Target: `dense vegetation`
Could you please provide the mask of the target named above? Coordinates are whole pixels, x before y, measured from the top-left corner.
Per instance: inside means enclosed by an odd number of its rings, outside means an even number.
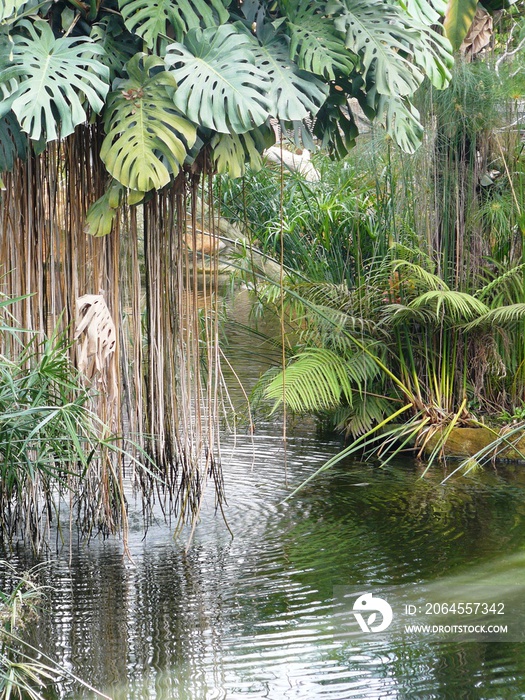
[[[188,248],[196,245],[198,229],[216,233],[210,178],[215,174],[237,177],[261,168],[263,149],[274,141],[278,130],[289,132],[295,144],[317,146],[331,157],[344,157],[355,144],[362,115],[385,127],[386,147],[371,141],[372,160],[384,159],[384,175],[364,174],[375,184],[358,188],[344,165],[336,183],[326,177],[316,189],[297,181],[288,195],[280,184],[255,217],[265,221],[280,213],[258,236],[266,253],[276,250],[289,267],[286,294],[301,322],[301,342],[288,369],[273,377],[265,393],[295,410],[339,410],[336,423],[357,438],[398,415],[410,415],[410,434],[472,418],[474,407],[489,413],[495,404],[515,412],[522,399],[523,354],[520,343],[506,344],[504,333],[522,323],[521,243],[491,224],[497,244],[477,245],[491,215],[496,223],[498,189],[510,209],[511,227],[520,229],[519,176],[507,142],[481,143],[496,128],[472,102],[491,93],[495,72],[457,68],[454,82],[441,101],[435,93],[449,85],[454,53],[473,26],[476,35],[464,52],[470,58],[487,43],[488,13],[509,3],[331,0],[327,2],[162,0],[152,6],[148,0],[57,0],[8,0],[0,10],[0,170],[3,186],[0,264],[21,274],[6,276],[5,289],[21,299],[14,311],[26,329],[44,334],[50,325],[66,331],[73,342],[78,300],[99,290],[108,323],[83,328],[100,349],[91,354],[87,385],[99,397],[96,410],[116,434],[125,427],[137,436],[138,450],[150,456],[155,470],[138,474],[136,481],[148,498],[160,488],[166,508],[196,523],[205,484],[211,477],[220,503],[223,496],[217,441],[222,388],[216,307],[199,312],[199,289]],[[62,487],[62,462],[78,459],[83,475],[94,450],[73,441],[73,455],[63,459],[53,434],[42,445],[42,459],[34,442],[41,427],[52,428],[55,414],[71,425],[70,409],[81,410],[59,392],[57,410],[12,442],[28,450],[42,484],[49,514],[52,486]],[[125,521],[122,462],[101,472],[110,484],[94,507],[82,498],[81,519],[110,533]],[[428,181],[411,180],[407,165],[423,139],[425,118]],[[33,480],[4,458],[20,488],[5,493],[17,512]],[[490,174],[496,143],[501,151],[500,181],[484,195],[475,191]],[[30,376],[47,351],[38,349],[31,365],[23,349],[14,353]],[[218,283],[216,266],[205,285]],[[113,328],[110,347],[102,334]],[[483,361],[473,362],[483,348]]]
[[[132,432],[141,451],[151,457],[155,472],[141,470],[135,480],[148,501],[159,489],[167,512],[176,512],[181,521],[197,519],[205,483],[212,480],[220,503],[223,497],[218,442],[222,381],[219,359],[217,314],[198,311],[199,282],[192,273],[187,241],[195,243],[203,218],[214,233],[213,207],[204,208],[205,179],[215,173],[242,176],[247,163],[260,168],[262,150],[275,139],[275,124],[293,130],[296,139],[310,144],[315,135],[326,151],[342,156],[355,142],[359,128],[346,99],[354,97],[368,116],[376,118],[406,151],[415,151],[424,131],[412,97],[426,78],[438,89],[448,85],[453,51],[438,22],[446,7],[442,1],[393,2],[350,0],[331,2],[162,0],[152,5],[148,0],[57,0],[8,0],[0,9],[0,171],[2,180],[0,262],[10,273],[3,280],[3,292],[18,299],[13,312],[23,328],[43,334],[51,327],[67,333],[73,345],[70,355],[75,362],[79,298],[99,293],[113,337],[107,346],[98,320],[86,328],[90,370],[84,379],[97,400],[91,405],[114,433]],[[105,532],[115,532],[125,521],[125,507],[118,488],[107,487],[97,508],[80,511]],[[123,482],[123,463],[113,459],[107,472],[110,484]],[[6,495],[18,503],[31,484]],[[105,351],[91,353],[90,341]],[[216,272],[210,273],[209,284],[216,284]]]
[[[519,127],[522,87],[520,56],[511,66],[489,59],[457,63],[450,88],[441,94],[424,87],[417,96],[427,128],[424,146],[413,156],[405,154],[374,128],[346,160],[334,164],[321,156],[315,161],[321,173],[320,183],[309,183],[292,174],[252,173],[242,184],[222,182],[221,195],[223,210],[240,221],[247,218],[253,237],[264,252],[285,260],[286,274],[283,285],[259,278],[254,286],[261,301],[281,315],[284,306],[299,339],[288,349],[286,370],[273,369],[263,378],[255,397],[270,399],[274,409],[283,403],[292,412],[312,411],[353,440],[345,453],[363,445],[386,456],[415,444],[420,455],[437,457],[451,429],[456,426],[496,425],[522,417],[525,398],[525,350],[522,339],[525,320],[525,271],[523,262],[524,206],[523,158]],[[494,430],[494,447],[507,448],[521,436],[521,426],[515,425],[503,441]],[[403,422],[384,437],[385,425],[390,422]],[[491,447],[478,456],[481,462],[494,455]],[[275,214],[280,197],[283,201],[282,219]]]

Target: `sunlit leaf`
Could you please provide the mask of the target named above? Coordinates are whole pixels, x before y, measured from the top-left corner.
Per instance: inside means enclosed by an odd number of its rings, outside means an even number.
[[[111,94],[108,103],[105,120],[107,135],[102,145],[101,156],[110,174],[126,187],[144,192],[165,186],[173,175],[177,174],[187,154],[196,139],[196,127],[177,112],[170,96],[176,86],[173,75],[163,70],[157,72],[163,62],[157,57],[138,54],[128,63],[129,78],[119,82],[118,89]]]
[[[334,80],[337,74],[348,75],[356,65],[356,58],[345,45],[344,35],[335,29],[334,25],[329,22],[320,14],[316,12],[316,7],[309,2],[300,2],[296,11],[292,13],[287,25],[291,36],[290,55],[295,58],[302,69],[321,76],[329,80]]]
[[[289,49],[285,42],[273,31],[266,31],[259,35],[260,44],[253,40],[252,50],[258,67],[265,71],[270,81],[266,94],[269,102],[269,110],[272,117],[287,121],[300,121],[316,113],[324,102],[328,93],[328,87],[314,75],[298,68],[296,63],[289,58]]]
[[[18,86],[11,96],[12,100],[11,107],[15,113],[23,130],[34,140],[44,138],[48,141],[71,134],[76,126],[86,121],[87,117],[85,99],[92,110],[100,113],[109,87],[108,83],[109,71],[96,57],[103,55],[103,49],[88,38],[67,37],[55,38],[49,23],[39,20],[32,23],[24,19],[18,26],[24,28],[26,34],[17,34],[13,37],[12,64],[0,71],[0,84],[14,79],[18,81]]]
[[[160,34],[167,35],[167,24],[169,23],[175,32],[175,38],[180,42],[190,29],[212,27],[224,23],[229,16],[222,0],[119,0],[119,5],[128,30],[142,37],[150,48],[154,46]]]
[[[444,24],[446,34],[455,50],[458,50],[469,30],[475,15],[478,3],[478,0],[449,0],[447,7]]]
[[[377,92],[381,94],[401,97],[412,94],[423,80],[423,74],[412,61],[415,49],[420,44],[420,33],[413,28],[409,18],[393,5],[387,4],[380,0],[332,0],[327,3],[326,12],[334,15],[334,26],[344,34],[347,48],[359,56],[361,60],[365,78],[370,70],[374,70],[374,82]]]
[[[121,77],[125,64],[142,48],[141,41],[127,31],[120,18],[115,15],[111,15],[102,18],[98,23],[93,26],[90,36],[93,41],[102,47],[104,52],[100,59],[110,70],[110,76],[112,80],[116,77]]]
[[[271,82],[265,71],[255,65],[255,57],[251,49],[250,39],[230,25],[204,30],[191,30],[185,38],[184,44],[174,43],[169,46],[165,60],[177,82],[178,87],[174,97],[175,105],[193,122],[222,133],[244,133],[265,122],[269,115],[269,105],[266,94]]]

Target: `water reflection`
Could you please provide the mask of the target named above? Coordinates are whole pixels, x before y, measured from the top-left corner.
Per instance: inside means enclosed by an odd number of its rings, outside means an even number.
[[[117,700],[206,700],[214,698],[334,698],[484,698],[525,698],[525,661],[521,644],[409,642],[398,639],[363,643],[339,637],[334,626],[333,585],[381,586],[420,583],[448,587],[464,582],[523,581],[525,519],[521,471],[482,475],[451,484],[444,493],[437,475],[422,483],[416,466],[399,464],[383,470],[366,465],[347,463],[313,483],[292,502],[283,504],[282,445],[276,436],[257,436],[254,468],[244,458],[232,460],[225,480],[231,496],[229,519],[236,538],[232,539],[210,504],[188,556],[163,525],[153,527],[144,541],[140,532],[132,534],[133,563],[123,559],[119,543],[108,541],[72,549],[71,567],[66,553],[50,563],[46,579],[53,586],[47,611],[31,634],[33,642]],[[290,477],[296,484],[338,446],[300,436],[288,446]],[[62,698],[89,696],[66,682],[59,691]],[[28,564],[22,551],[15,557]]]
[[[240,435],[235,444],[223,444],[228,524],[234,534],[233,540],[211,501],[205,508],[189,554],[161,521],[151,526],[144,540],[139,518],[133,511],[130,544],[133,562],[123,558],[121,542],[105,541],[67,547],[51,560],[41,579],[50,586],[48,605],[38,624],[28,631],[31,641],[116,700],[205,700],[246,698],[278,700],[413,699],[488,700],[525,698],[525,655],[521,643],[415,643],[394,637],[364,643],[340,634],[332,598],[334,586],[372,587],[425,585],[448,590],[465,583],[525,583],[525,469],[510,467],[440,484],[443,473],[430,474],[422,481],[419,465],[400,462],[383,469],[370,464],[344,463],[314,481],[294,499],[285,503],[284,455],[279,426],[258,421],[254,435]],[[287,446],[287,471],[291,488],[301,482],[341,447],[338,441],[319,441],[309,424],[297,427]],[[234,367],[246,385],[254,375],[253,340],[231,332],[228,337],[239,355]],[[59,698],[94,698],[66,680],[58,690]],[[30,554],[21,547],[8,557],[22,568],[34,563]]]

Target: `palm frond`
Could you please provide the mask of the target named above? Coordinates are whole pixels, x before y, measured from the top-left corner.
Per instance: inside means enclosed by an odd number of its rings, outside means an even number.
[[[432,290],[420,295],[416,299],[412,300],[408,306],[413,309],[428,309],[432,311],[435,319],[439,321],[446,320],[454,323],[467,322],[488,312],[488,308],[485,304],[475,297],[467,293],[451,290]]]
[[[297,413],[314,412],[332,408],[339,404],[343,397],[350,405],[352,401],[352,388],[348,368],[348,364],[343,358],[327,349],[319,348],[309,348],[293,358],[290,364],[274,378],[266,388],[265,393],[266,398],[274,400],[274,411],[284,402],[290,410]],[[354,367],[354,375],[359,374]]]
[[[408,323],[416,323],[425,326],[430,325],[433,320],[433,316],[429,310],[424,308],[416,308],[399,303],[385,305],[381,310],[380,317],[380,325],[388,327],[392,326],[396,327]]]
[[[493,309],[487,310],[485,314],[474,320],[464,327],[466,331],[487,326],[505,328],[521,322],[525,319],[525,303],[514,304],[503,306]]]
[[[507,270],[496,277],[475,292],[475,296],[482,300],[486,300],[495,295],[516,290],[523,291],[523,278],[525,274],[525,262]]]
[[[392,409],[392,401],[385,397],[367,393],[355,395],[352,406],[346,407],[342,407],[334,416],[336,423],[336,429],[345,432],[346,436],[352,436],[354,439],[370,430],[375,425],[381,422],[384,418]]]
[[[393,272],[404,272],[409,280],[414,280],[415,282],[419,282],[429,290],[448,290],[449,288],[447,284],[437,275],[433,274],[421,266],[407,260],[394,260],[392,263]]]

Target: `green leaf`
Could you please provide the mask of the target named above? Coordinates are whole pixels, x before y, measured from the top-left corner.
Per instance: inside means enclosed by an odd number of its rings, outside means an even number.
[[[420,120],[419,112],[410,102],[392,96],[378,95],[375,107],[378,118],[384,125],[387,132],[402,149],[407,153],[414,153],[420,145],[423,136],[424,130]],[[375,87],[368,92],[368,99],[372,99],[375,94]]]
[[[288,408],[297,413],[329,409],[338,405],[343,396],[350,405],[352,401],[352,388],[345,360],[340,356],[326,349],[318,348],[309,348],[293,358],[289,366],[272,379],[264,391],[266,398],[275,400],[274,411],[284,400]]]
[[[321,76],[328,80],[334,80],[337,74],[349,75],[356,65],[356,58],[345,45],[344,35],[337,31],[332,23],[316,12],[316,8],[309,3],[303,1],[292,15],[287,25],[291,36],[290,55],[295,58],[302,69]]]
[[[422,68],[426,75],[436,89],[443,89],[447,87],[452,77],[451,71],[454,64],[452,45],[447,37],[442,35],[430,28],[426,28],[421,24],[421,49],[414,52],[414,63]]]
[[[212,156],[216,170],[218,174],[227,174],[233,179],[245,175],[245,167],[248,162],[254,172],[260,170],[263,164],[260,147],[257,143],[254,137],[256,133],[239,134],[215,134],[210,143],[212,150]]]
[[[448,85],[451,79],[451,70],[454,64],[452,47],[448,38],[442,34],[440,22],[447,9],[447,0],[397,0],[400,6],[411,19],[412,25],[420,31],[420,37],[421,45],[414,53],[413,59],[415,64],[421,67],[436,89],[443,89]],[[432,25],[440,27],[439,31],[434,29]]]
[[[488,312],[488,308],[485,304],[475,297],[469,294],[452,290],[433,290],[424,293],[408,304],[408,308],[423,309],[427,308],[431,310],[438,321],[447,320],[454,322],[472,321],[474,317],[482,316]]]
[[[348,107],[346,94],[332,90],[330,95],[318,113],[314,128],[314,134],[320,141],[321,147],[327,150],[332,157],[343,158],[354,145],[359,132],[352,113]]]
[[[18,80],[14,78],[1,78],[2,75],[6,75],[5,71],[11,68],[12,64],[13,39],[7,30],[0,27],[0,118],[10,112],[14,94],[18,87]]]
[[[301,121],[311,115],[315,115],[325,100],[328,93],[328,87],[312,74],[299,69],[295,63],[289,59],[289,49],[282,39],[271,30],[262,32],[259,37],[262,44],[258,44],[253,38],[253,52],[257,66],[266,72],[270,80],[267,90],[267,97],[269,101],[269,109],[271,116],[285,121]]]
[[[266,93],[270,86],[270,80],[267,74],[256,65],[250,39],[232,26],[223,26],[204,30],[191,30],[185,38],[184,44],[174,43],[168,47],[165,61],[176,79],[178,87],[174,97],[175,105],[193,122],[221,133],[244,133],[264,123],[269,116],[269,106]]]
[[[4,24],[8,25],[13,23],[29,12],[33,12],[39,6],[45,4],[42,2],[38,3],[38,0],[2,0],[0,7],[0,25]]]
[[[0,120],[0,172],[4,172],[12,170],[16,158],[25,159],[27,150],[27,137],[21,131],[18,123],[13,113],[11,111]]]
[[[469,30],[475,15],[478,3],[478,0],[449,0],[447,7],[444,24],[444,28],[447,36],[451,43],[454,50],[457,51],[460,47]]]
[[[24,20],[16,26],[25,28],[27,35],[15,35],[12,56],[12,65],[0,71],[0,84],[16,78],[19,83],[12,95],[12,107],[23,130],[34,140],[44,138],[48,141],[71,134],[77,125],[87,120],[85,105],[86,100],[93,111],[98,112],[102,109],[109,87],[107,81],[110,72],[96,57],[103,55],[103,49],[86,37],[81,38],[63,37],[56,40],[50,26],[46,22],[38,20],[33,23]]]
[[[414,28],[409,17],[402,12],[401,8],[387,4],[381,0],[332,0],[327,3],[326,12],[334,15],[334,26],[346,36],[346,47],[361,58],[363,75],[366,79],[369,72],[373,72],[376,89],[379,94],[401,97],[413,94],[424,78],[423,74],[412,61],[414,53],[421,44],[419,31]]]
[[[522,323],[525,318],[525,303],[517,303],[509,305],[501,306],[497,308],[489,310],[482,316],[474,320],[465,327],[467,331],[480,327],[494,327],[503,328],[512,326],[518,323]]]
[[[225,23],[228,19],[229,15],[222,0],[119,0],[119,4],[124,20],[129,31],[142,37],[150,48],[154,48],[159,35],[167,35],[167,22],[174,28],[176,41],[181,41],[190,29],[212,27]]]
[[[121,18],[115,15],[104,17],[96,24],[92,28],[90,38],[98,45],[102,47],[104,52],[101,57],[101,62],[105,64],[110,70],[110,79],[113,80],[117,77],[122,76],[126,63],[142,48],[140,40],[135,36],[131,35],[124,26]]]
[[[86,232],[95,237],[102,237],[108,235],[111,231],[123,195],[124,189],[120,183],[113,181],[104,194],[89,207],[86,217]]]
[[[107,135],[102,145],[101,156],[110,174],[126,187],[143,192],[161,188],[168,183],[172,175],[176,175],[196,138],[196,127],[177,112],[170,96],[176,86],[173,75],[166,71],[155,72],[163,65],[160,58],[137,53],[127,65],[129,78],[119,82],[118,89],[109,96],[106,112],[105,123]]]
[[[398,0],[398,4],[403,8],[408,15],[430,26],[438,23],[441,17],[443,17],[447,8],[447,0]]]
[[[449,291],[447,284],[437,275],[433,274],[419,265],[403,259],[392,260],[392,270],[394,273],[402,271],[402,281],[407,282],[411,285],[418,283],[423,285],[429,290],[438,290]]]

